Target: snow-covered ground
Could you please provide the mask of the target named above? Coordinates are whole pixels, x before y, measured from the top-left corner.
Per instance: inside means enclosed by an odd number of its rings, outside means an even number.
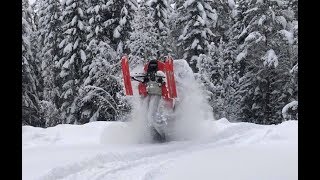
[[[128,123],[120,122],[93,122],[83,125],[61,125],[44,129],[27,126],[23,126],[22,131],[23,145],[22,174],[24,180],[42,179],[47,180],[59,179],[70,180],[93,180],[97,179],[110,180],[118,179],[123,180],[129,179],[138,180],[174,180],[178,179],[191,180],[197,179],[240,180],[291,180],[298,179],[298,121],[287,121],[277,125],[260,125],[249,123],[231,123],[225,119],[202,122],[205,127],[206,135],[198,139],[181,141],[173,141],[159,144],[153,143],[139,143],[129,127]]]

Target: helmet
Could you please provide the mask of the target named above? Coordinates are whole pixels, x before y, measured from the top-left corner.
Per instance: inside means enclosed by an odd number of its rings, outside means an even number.
[[[157,60],[150,60],[148,66],[147,73],[150,79],[150,80],[155,81],[155,76],[158,69],[158,64]]]
[[[154,72],[155,73],[158,69],[158,64],[157,60],[150,60],[148,66],[147,73],[148,73],[151,72],[149,73]]]

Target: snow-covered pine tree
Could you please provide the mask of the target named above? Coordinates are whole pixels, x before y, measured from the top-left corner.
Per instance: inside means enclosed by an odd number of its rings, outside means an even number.
[[[101,42],[106,43],[110,43],[110,26],[109,28],[110,23],[114,23],[114,19],[109,19],[111,16],[111,10],[113,6],[114,1],[104,0],[93,0],[89,2],[87,10],[86,10],[88,18],[88,33],[86,37],[87,45],[85,52],[87,56],[88,61],[86,61],[83,67],[83,71],[85,75],[85,77],[88,77],[89,71],[89,67],[92,62],[92,60],[96,58],[96,56],[99,56],[99,51],[97,49],[100,43]]]
[[[88,26],[89,34],[87,35],[88,43],[89,43],[91,39],[97,39],[104,42],[110,41],[111,36],[109,31],[113,30],[108,26],[116,21],[114,19],[110,19],[111,17],[113,5],[114,2],[109,0],[91,0],[89,2],[87,10],[86,10],[88,18]]]
[[[103,15],[107,16],[104,18],[108,20],[105,23],[104,21],[104,26],[106,26],[106,32],[105,32],[107,36],[110,40],[110,45],[114,48],[112,49],[117,50],[119,39],[114,37],[116,27],[120,26],[119,25],[121,10],[123,8],[124,0],[119,0],[115,1],[111,0],[107,0],[107,4],[110,4],[110,7],[108,11]]]
[[[77,111],[78,110],[76,102],[78,101],[78,93],[79,89],[83,82],[84,78],[82,69],[84,64],[87,60],[87,57],[85,51],[87,47],[86,35],[88,34],[87,29],[87,21],[86,10],[88,5],[87,1],[65,0],[62,3],[62,19],[63,23],[62,28],[63,35],[62,40],[59,45],[59,48],[62,48],[63,57],[56,62],[57,67],[60,68],[60,72],[58,78],[60,82],[59,87],[61,90],[61,94],[60,98],[64,101],[60,108],[63,121],[63,123],[73,123],[78,124],[81,116],[81,112]]]
[[[152,11],[151,7],[147,5],[145,1],[140,1],[139,3],[139,7],[135,14],[132,26],[133,30],[130,34],[130,42],[128,43],[128,47],[130,50],[129,58],[130,62],[130,66],[133,67],[137,66],[139,64],[143,64],[147,61],[151,59],[156,59],[157,55],[156,47],[154,46],[156,43],[156,39],[155,28],[153,27],[152,18],[150,12]]]
[[[113,32],[113,38],[117,39],[117,48],[116,50],[118,55],[118,59],[124,54],[129,54],[130,52],[130,48],[128,48],[128,45],[130,34],[133,30],[133,23],[134,15],[138,8],[138,4],[136,0],[124,0],[120,12],[119,21],[118,19],[117,25]]]
[[[238,72],[238,66],[236,62],[235,64],[234,57],[235,55],[233,51],[235,47],[231,42],[229,43],[224,42],[222,36],[220,41],[211,54],[211,58],[213,66],[209,69],[211,81],[215,88],[213,89],[212,94],[213,92],[213,97],[211,105],[213,108],[216,118],[224,118],[222,117],[228,118],[231,122],[234,118],[232,112],[236,111],[237,107],[235,102],[234,95],[236,91],[239,77]]]
[[[39,37],[39,21],[40,17],[38,13],[37,14],[38,9],[36,9],[37,5],[36,7],[35,3],[31,5],[32,13],[32,31],[33,33],[31,35],[31,45],[32,43],[31,50],[33,55],[34,63],[34,69],[35,75],[38,81],[37,92],[38,90],[38,95],[40,100],[43,99],[43,80],[41,76],[41,66],[42,60],[41,56],[42,44],[41,45],[43,38],[41,37]]]
[[[182,48],[184,53],[182,58],[186,59],[190,66],[194,72],[198,72],[198,68],[197,66],[199,59],[200,54],[208,54],[210,42],[214,35],[211,30],[212,24],[216,24],[217,14],[210,5],[211,1],[205,0],[188,0],[183,3],[183,6],[177,7],[179,15],[177,20],[179,24],[178,24],[177,28],[181,27],[181,34],[178,39],[178,43],[177,45],[181,50]]]
[[[285,121],[286,120],[298,120],[298,22],[297,15],[298,11],[297,6],[297,1],[291,1],[287,0],[282,2],[283,7],[281,13],[286,21],[282,22],[285,28],[277,33],[274,39],[273,44],[278,47],[280,51],[279,56],[281,56],[285,59],[281,60],[284,62],[282,68],[283,74],[285,74],[290,78],[286,80],[286,85],[280,84],[285,91],[285,95],[280,96],[277,100],[282,107],[282,111],[281,113]],[[280,117],[280,112],[278,114]]]
[[[111,0],[108,0],[107,4],[110,4],[110,9],[109,9],[107,14],[105,14],[107,20],[104,25],[108,27],[106,33],[110,40],[110,45],[117,51],[118,49],[118,57],[119,59],[122,55],[123,51],[127,51],[126,47],[126,43],[129,37],[129,33],[131,32],[131,24],[133,19],[133,15],[137,6],[137,1],[135,0],[119,0],[115,1]]]
[[[264,69],[262,63],[255,59],[259,59],[263,56],[263,52],[265,52],[265,37],[260,34],[259,32],[253,33],[248,32],[248,28],[253,26],[249,24],[252,17],[248,21],[248,12],[254,11],[251,16],[258,15],[262,15],[257,13],[258,7],[251,7],[253,6],[260,5],[260,3],[252,3],[250,7],[250,2],[244,0],[239,2],[237,18],[238,22],[235,24],[239,26],[234,29],[241,29],[241,32],[235,37],[238,39],[238,43],[241,45],[239,49],[240,52],[237,57],[236,61],[241,63],[241,70],[240,74],[244,77],[241,78],[239,83],[240,89],[239,88],[236,95],[240,100],[240,107],[238,114],[238,118],[242,121],[255,122],[259,122],[264,121],[264,117],[263,117],[265,113],[271,113],[266,111],[268,107],[270,112],[269,105],[264,104],[264,107],[258,106],[261,109],[257,109],[256,101],[259,101],[251,96],[257,95],[255,92],[261,89],[254,86],[259,86],[257,81],[251,82],[255,77],[256,75],[253,71],[254,66],[249,64],[257,65],[254,71],[259,71],[261,75],[261,69]],[[243,46],[256,50],[250,52],[251,57],[249,61],[247,49]],[[261,77],[257,76],[257,80],[263,81]],[[263,97],[270,99],[264,93]],[[264,50],[260,47],[264,47]],[[263,12],[265,11],[259,10]],[[260,17],[256,17],[256,19]],[[250,36],[247,35],[250,34]]]
[[[168,0],[150,0],[146,2],[151,8],[152,9],[151,14],[153,26],[155,31],[154,31],[156,39],[155,44],[153,46],[157,52],[157,59],[162,59],[166,56],[171,52],[171,49],[169,41],[169,32],[170,34],[169,25],[169,18],[171,10],[171,8],[167,1]]]
[[[199,56],[197,62],[197,68],[199,68],[199,76],[204,84],[205,89],[209,92],[209,102],[213,109],[216,118],[226,117],[225,100],[225,93],[226,93],[224,85],[225,81],[230,81],[230,76],[228,79],[228,72],[232,65],[231,59],[225,59],[224,55],[228,52],[225,51],[226,43],[229,39],[227,36],[227,31],[232,24],[232,8],[234,8],[234,2],[232,1],[226,2],[228,1],[213,0],[215,1],[204,1],[205,10],[201,10],[208,13],[209,11],[207,19],[211,22],[206,24],[206,28],[212,31],[214,35],[210,34],[208,36],[203,33],[200,35],[203,40],[204,37],[207,42],[213,42],[206,47],[206,53]],[[179,29],[183,29],[184,26],[181,19],[179,17],[173,31],[175,36],[179,33]],[[181,6],[178,12],[183,13]],[[180,1],[177,1],[178,4],[184,4]],[[182,49],[181,48],[177,48],[178,51]],[[205,13],[199,14],[201,15]]]
[[[100,42],[106,43],[110,43],[110,38],[109,34],[108,34],[110,30],[109,24],[110,26],[110,21],[115,21],[108,18],[110,18],[111,10],[113,5],[113,1],[103,0],[93,0],[89,2],[87,10],[86,10],[88,18],[88,33],[86,37],[87,43],[86,53],[88,61],[87,60],[83,67],[83,72],[87,75],[85,75],[87,78],[89,71],[89,67],[93,59],[97,56],[99,51],[97,51],[98,45],[99,47]]]
[[[61,53],[58,45],[61,40],[61,34],[62,36],[61,27],[62,23],[60,18],[61,16],[61,9],[59,0],[45,0],[43,1],[37,1],[37,13],[39,18],[38,23],[38,29],[37,36],[39,40],[37,44],[41,47],[41,51],[39,51],[39,57],[41,60],[41,66],[43,85],[43,96],[41,102],[41,115],[46,123],[46,127],[55,125],[62,122],[60,118],[59,119],[58,106],[55,100],[60,98],[59,96],[55,78],[56,78],[58,74],[58,70],[55,66],[54,62],[61,58]]]
[[[239,109],[239,96],[236,96],[237,89],[239,89],[239,83],[238,83],[240,75],[240,63],[236,62],[237,50],[239,46],[237,35],[241,33],[240,29],[241,25],[241,20],[237,14],[237,10],[235,1],[231,0],[215,3],[224,3],[222,8],[217,8],[218,18],[216,28],[212,30],[217,35],[215,39],[219,37],[221,41],[217,42],[218,46],[218,50],[214,58],[220,58],[222,62],[220,72],[222,91],[220,91],[220,97],[219,98],[223,100],[222,107],[219,108],[223,110],[220,114],[226,118],[231,121],[236,120]],[[220,25],[224,23],[226,25]]]
[[[184,13],[184,8],[183,3],[184,5],[185,0],[174,0],[174,9],[170,17],[169,18],[169,23],[170,29],[171,31],[170,36],[172,39],[172,48],[173,52],[172,53],[174,58],[177,59],[182,59],[184,56],[185,51],[183,46],[177,44],[180,42],[179,39],[180,36],[184,27],[185,21],[183,17],[182,13]]]
[[[39,5],[40,1],[38,0],[37,0],[32,4],[31,3],[30,7],[32,11],[31,17],[32,21],[32,32],[30,39],[32,45],[31,48],[35,65],[34,66],[35,69],[34,70],[36,77],[38,80],[38,85],[37,89],[39,97],[39,99],[42,99],[43,97],[43,81],[41,75],[41,65],[42,61],[41,54],[43,37],[39,37],[39,21],[40,17],[38,13]]]
[[[124,107],[121,97],[122,97],[119,93],[121,88],[120,84],[120,80],[117,74],[118,74],[120,70],[119,59],[115,50],[109,45],[110,41],[110,37],[106,36],[106,32],[108,32],[108,21],[110,20],[106,14],[110,14],[112,7],[112,1],[98,0],[94,1],[91,1],[87,10],[88,17],[90,17],[87,39],[87,43],[88,45],[86,49],[87,60],[83,65],[83,75],[85,78],[79,90],[79,95],[76,102],[77,106],[76,111],[80,112],[80,118],[77,123],[86,123],[91,121],[104,120],[110,121],[111,120],[116,120],[119,115],[125,110],[120,108]]]
[[[210,54],[211,63],[212,65],[208,67],[206,71],[210,74],[209,77],[210,81],[212,84],[213,88],[209,88],[211,89],[212,96],[210,100],[210,103],[214,111],[214,113],[217,119],[224,117],[228,117],[228,112],[230,108],[234,109],[234,104],[229,108],[229,103],[232,102],[232,94],[235,90],[236,80],[236,71],[237,67],[234,61],[234,54],[233,52],[236,48],[236,44],[232,41],[232,37],[229,36],[229,28],[234,24],[233,18],[235,6],[235,2],[232,0],[225,1],[215,0],[207,3],[209,3],[213,9],[214,14],[215,14],[213,22],[210,27],[215,36],[211,37],[210,42],[211,40],[214,44]],[[201,66],[201,62],[200,64],[197,66]]]
[[[232,58],[232,49],[227,48],[227,43],[223,42],[221,37],[218,47],[212,42],[210,46],[208,55],[203,55],[199,56],[199,70],[198,74],[200,78],[204,88],[208,91],[208,100],[213,110],[216,120],[224,117],[228,117],[228,113],[230,112],[230,108],[235,108],[233,102],[232,96],[235,91],[238,77],[236,72],[235,72],[237,68]]]
[[[178,38],[180,35],[180,33],[181,29],[179,29],[177,19],[178,21],[177,3],[177,2],[173,0],[171,5],[172,7],[170,15],[168,18],[168,26],[170,31],[168,41],[170,45],[171,49],[171,55],[173,58],[174,59],[178,59],[182,58],[183,53],[182,49],[177,47],[178,39]]]
[[[39,115],[39,95],[38,91],[39,85],[39,81],[37,75],[37,62],[34,58],[34,55],[32,51],[32,45],[31,40],[34,30],[33,12],[29,4],[28,0],[23,0],[22,3],[22,124],[27,125],[43,127],[45,125]]]
[[[213,0],[210,2],[208,2],[212,8],[215,15],[217,16],[213,16],[214,20],[212,24],[211,23],[212,32],[213,32],[215,36],[213,37],[212,41],[218,44],[221,42],[227,42],[230,37],[229,38],[227,33],[230,28],[231,25],[232,27],[232,23],[233,9],[235,8],[235,4],[234,0],[222,0],[224,1],[218,0]]]
[[[222,54],[223,64],[222,74],[223,98],[224,102],[223,105],[224,113],[224,117],[231,121],[237,120],[237,116],[239,109],[240,104],[239,103],[240,99],[236,96],[236,93],[239,88],[239,83],[240,73],[239,75],[240,69],[240,64],[236,62],[236,55],[237,45],[236,40],[235,42],[233,38],[229,38],[229,41],[226,43],[220,43],[219,46]]]
[[[119,64],[117,61],[117,54],[109,44],[100,41],[100,43],[96,43],[95,40],[91,40],[88,48],[90,48],[95,56],[93,58],[88,68],[89,73],[79,91],[79,97],[77,103],[79,110],[81,113],[81,123],[85,123],[93,121],[102,120],[110,121],[117,120],[118,116],[123,112],[120,112],[121,100],[120,91],[123,89],[120,85],[120,80],[118,75],[119,71]]]
[[[279,40],[279,33],[283,32],[286,28],[286,19],[283,15],[283,9],[286,5],[285,1],[273,1],[269,0],[261,1],[246,1],[244,0],[239,2],[240,9],[245,10],[240,13],[243,25],[241,34],[238,35],[239,42],[241,43],[240,52],[237,57],[237,61],[243,61],[243,71],[244,75],[240,80],[240,88],[237,93],[241,96],[240,105],[239,117],[241,121],[246,121],[265,124],[274,124],[282,121],[282,117],[281,112],[283,107],[289,100],[291,95],[286,87],[289,77],[289,68],[291,59],[284,52],[283,44],[287,42]]]
[[[270,43],[278,52],[277,54],[279,57],[279,64],[277,69],[278,75],[278,80],[274,82],[274,86],[277,90],[273,92],[274,96],[272,98],[276,112],[273,116],[278,119],[283,118],[282,120],[288,120],[288,116],[293,120],[298,120],[298,80],[297,82],[298,74],[296,70],[298,63],[298,22],[296,18],[296,5],[295,1],[284,0],[282,1],[277,1],[277,6],[279,6],[279,11],[275,19],[277,22],[281,23],[283,28],[276,33],[271,40]],[[287,117],[283,117],[283,109],[293,104],[296,106],[291,107],[289,112],[287,112]]]
[[[36,77],[38,80],[38,87],[37,89],[39,96],[40,99],[43,99],[43,80],[41,76],[41,65],[42,61],[41,54],[42,46],[40,45],[41,39],[42,38],[38,37],[38,26],[36,25],[34,26],[33,27],[33,32],[31,36],[31,45],[32,43],[31,50],[32,52],[35,65],[34,64],[35,69],[34,69]],[[34,23],[37,24],[38,24],[38,19],[36,14],[34,14]]]

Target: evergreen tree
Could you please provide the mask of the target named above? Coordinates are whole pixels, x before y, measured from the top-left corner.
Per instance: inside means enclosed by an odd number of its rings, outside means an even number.
[[[229,120],[232,121],[236,120],[239,111],[240,105],[240,97],[235,94],[239,88],[239,83],[241,64],[244,61],[236,62],[237,52],[239,47],[239,43],[237,37],[241,32],[241,19],[237,13],[242,13],[237,11],[236,4],[233,0],[228,0],[228,7],[226,7],[226,1],[223,8],[218,8],[218,20],[216,28],[214,31],[221,40],[217,43],[219,45],[218,51],[215,58],[219,57],[222,60],[220,72],[220,76],[216,77],[221,77],[222,83],[221,81],[222,90],[217,92],[221,93],[218,99],[222,99],[222,103],[220,103],[221,107],[217,108],[223,110],[217,114],[222,115],[219,117],[225,117]],[[221,24],[226,24],[222,27]]]
[[[290,70],[292,68],[291,63],[292,58],[289,58],[285,45],[288,41],[281,41],[280,36],[286,31],[287,25],[287,21],[283,14],[283,9],[287,9],[285,1],[278,2],[266,0],[264,1],[252,1],[248,3],[245,1],[240,1],[239,7],[247,10],[241,13],[244,26],[242,32],[238,37],[241,44],[240,49],[241,53],[237,57],[237,61],[243,61],[244,70],[242,69],[244,74],[240,81],[240,87],[237,93],[241,96],[240,105],[239,117],[241,121],[246,121],[265,124],[274,124],[282,121],[281,109],[289,102],[292,95],[288,89],[288,82]]]
[[[183,49],[184,55],[183,53],[183,58],[187,60],[191,67],[194,72],[198,72],[198,68],[197,66],[199,59],[200,54],[208,54],[209,49],[210,41],[214,35],[211,30],[212,24],[216,24],[217,15],[210,5],[210,1],[202,0],[196,1],[192,0],[190,1],[185,1],[182,7],[178,7],[179,16],[177,21],[179,22],[178,27],[183,27],[181,34],[178,40],[178,44],[179,48]]]
[[[209,50],[208,55],[202,54],[199,57],[198,64],[199,72],[198,70],[197,76],[206,92],[208,101],[210,105],[211,106],[216,119],[219,119],[223,110],[221,109],[223,106],[223,100],[221,97],[221,91],[223,90],[221,84],[221,66],[223,62],[221,60],[219,52],[220,48],[218,47],[212,42],[209,47]]]
[[[234,84],[231,73],[232,73],[233,64],[232,60],[229,56],[231,50],[228,47],[226,43],[229,41],[229,37],[227,37],[229,28],[232,24],[232,8],[234,8],[234,1],[207,1],[205,5],[210,13],[209,16],[212,20],[206,26],[212,31],[214,35],[206,37],[208,42],[213,42],[207,47],[207,52],[199,56],[197,63],[198,63],[197,67],[199,68],[199,75],[201,78],[205,88],[210,94],[209,98],[209,102],[213,109],[215,115],[217,119],[224,117],[226,117],[226,101],[226,94],[231,92],[226,91],[234,91],[231,86],[232,82]]]
[[[168,4],[167,0],[149,0],[148,3],[152,10],[151,13],[152,21],[154,29],[153,29],[155,34],[156,40],[154,45],[152,46],[156,49],[157,53],[157,59],[163,58],[168,55],[171,51],[171,48],[169,42],[169,34],[170,32],[168,22],[171,9],[170,5]]]
[[[98,52],[96,48],[100,48],[99,47],[100,42],[110,44],[112,39],[109,35],[110,29],[111,29],[110,25],[110,21],[114,21],[113,20],[108,18],[110,18],[111,10],[113,5],[113,1],[103,0],[91,0],[88,6],[87,13],[88,17],[90,17],[88,23],[88,30],[86,38],[87,44],[86,53],[88,61],[84,64],[83,70],[86,75],[85,74],[86,78],[88,75],[89,69],[88,69],[92,61],[92,60],[96,58],[96,56],[99,56]]]
[[[122,101],[120,81],[118,74],[120,72],[119,59],[115,50],[110,45],[110,39],[106,35],[109,30],[108,21],[110,20],[106,14],[109,14],[112,8],[112,1],[105,2],[104,0],[98,0],[96,1],[91,1],[87,10],[87,13],[90,18],[87,39],[86,55],[88,60],[84,63],[82,68],[85,79],[79,90],[79,95],[76,101],[76,111],[80,112],[80,118],[79,123],[86,123],[91,121],[104,120],[116,120],[119,115],[126,111]]]
[[[224,58],[222,73],[223,99],[224,101],[223,106],[224,112],[223,110],[224,118],[225,116],[228,120],[233,121],[237,119],[237,115],[239,111],[240,105],[238,96],[236,96],[236,93],[239,88],[240,68],[240,64],[235,61],[237,53],[236,55],[237,46],[236,42],[231,39],[228,43],[220,44],[222,56],[223,60]]]
[[[39,87],[39,81],[37,75],[37,63],[34,58],[34,55],[32,51],[32,45],[31,40],[34,30],[33,12],[27,0],[23,0],[22,3],[22,124],[25,125],[38,126],[43,127],[43,122],[39,115],[39,95],[38,91]]]
[[[138,7],[138,4],[136,0],[125,0],[120,11],[120,15],[117,26],[114,30],[113,37],[118,40],[117,47],[116,51],[117,49],[118,58],[120,58],[125,52],[125,54],[129,54],[130,52],[130,48],[128,48],[128,43],[130,35],[130,34],[133,30],[133,24],[134,14]]]
[[[59,48],[62,48],[63,57],[56,62],[57,67],[61,69],[58,77],[58,81],[60,81],[59,88],[61,92],[60,98],[64,101],[63,102],[60,108],[63,121],[63,123],[73,123],[77,124],[81,117],[81,112],[77,111],[78,109],[76,103],[78,99],[78,92],[84,78],[82,69],[84,64],[87,60],[87,56],[85,52],[87,45],[86,37],[87,33],[87,21],[86,10],[88,5],[87,1],[82,1],[68,0],[62,2],[62,19],[63,23],[62,28],[63,35],[61,43],[59,44]]]
[[[139,64],[143,64],[147,61],[152,59],[156,59],[157,55],[156,47],[154,46],[156,43],[156,37],[155,28],[153,27],[152,18],[150,14],[151,10],[152,10],[150,6],[147,5],[144,1],[140,1],[140,4],[138,9],[136,12],[132,27],[133,27],[133,31],[130,34],[130,44],[129,42],[128,47],[130,50],[129,58],[130,60],[130,67],[134,67]]]
[[[282,111],[282,116],[285,120],[289,120],[287,119],[293,120],[298,119],[298,26],[297,15],[298,11],[297,6],[297,1],[282,1],[284,7],[281,12],[281,13],[286,21],[284,29],[279,31],[275,37],[274,43],[280,50],[280,56],[284,57],[283,73],[287,75],[290,78],[285,82],[287,83],[280,88],[285,89],[287,97],[284,102],[282,98],[277,101],[281,101]],[[285,97],[284,95],[281,97]],[[280,115],[280,111],[278,114]]]
[[[169,17],[168,20],[168,24],[170,32],[169,35],[168,41],[171,48],[171,55],[174,59],[178,59],[182,58],[183,54],[183,50],[177,46],[179,36],[180,36],[181,27],[179,27],[179,24],[177,20],[178,20],[179,14],[177,10],[177,2],[174,1],[173,7]]]
[[[214,20],[212,24],[211,23],[212,32],[213,32],[215,36],[213,37],[212,41],[218,44],[221,42],[228,42],[229,38],[227,33],[230,28],[231,25],[232,27],[233,9],[235,8],[235,4],[234,0],[223,1],[219,0],[211,0],[213,1],[207,3],[212,7],[214,14],[217,15],[212,17]]]
[[[54,100],[59,99],[59,93],[58,89],[56,85],[56,78],[58,74],[58,70],[55,66],[54,62],[59,60],[61,58],[61,54],[60,50],[58,46],[61,41],[61,34],[62,36],[61,27],[62,23],[60,19],[61,15],[60,2],[59,0],[45,0],[39,2],[37,12],[39,18],[38,29],[37,37],[40,37],[38,43],[42,49],[39,52],[39,59],[41,59],[41,70],[42,74],[41,78],[43,81],[43,95],[41,103],[41,115],[44,119],[47,127],[55,125],[62,122],[60,118],[59,119],[59,114],[57,102]]]
[[[117,75],[119,72],[118,64],[116,60],[117,54],[110,45],[101,41],[98,45],[93,39],[88,47],[93,50],[94,57],[91,62],[88,68],[89,73],[79,91],[79,97],[76,102],[77,106],[77,111],[81,112],[80,123],[86,123],[91,121],[104,120],[110,121],[116,120],[120,113],[121,115],[120,108],[122,111],[120,102],[121,95],[119,94],[122,89],[120,85],[120,80]]]

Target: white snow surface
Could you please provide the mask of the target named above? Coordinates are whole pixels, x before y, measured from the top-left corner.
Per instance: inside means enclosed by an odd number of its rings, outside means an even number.
[[[116,179],[123,180],[127,179],[170,180],[180,179],[189,180],[197,179],[252,180],[260,179],[265,180],[291,180],[298,179],[298,139],[298,121],[287,121],[277,125],[260,125],[249,123],[232,123],[225,119],[202,122],[210,134],[202,139],[183,141],[173,141],[165,143],[139,143],[132,135],[126,122],[93,122],[83,125],[61,125],[44,129],[27,126],[22,127],[22,174],[24,180],[42,179],[51,180],[55,179],[72,180]]]
[[[185,60],[174,60],[174,72],[177,85],[178,99],[175,114],[176,120],[174,129],[175,133],[169,142],[161,143],[152,143],[146,133],[146,127],[143,121],[145,114],[143,106],[138,101],[139,97],[135,96],[127,98],[134,103],[132,114],[127,117],[131,121],[123,122],[111,122],[101,121],[78,125],[63,124],[48,128],[39,128],[28,126],[22,126],[22,172],[23,180],[89,180],[175,180],[179,179],[188,180],[193,180],[197,179],[206,180],[216,179],[221,180],[293,180],[298,179],[298,121],[286,121],[278,125],[261,125],[240,122],[232,123],[225,119],[214,120],[210,111],[210,107],[206,102],[202,91],[194,78],[192,71]],[[141,72],[142,66],[138,65],[131,70],[131,74]],[[135,95],[138,89],[134,88]],[[133,82],[133,87],[137,86]]]

